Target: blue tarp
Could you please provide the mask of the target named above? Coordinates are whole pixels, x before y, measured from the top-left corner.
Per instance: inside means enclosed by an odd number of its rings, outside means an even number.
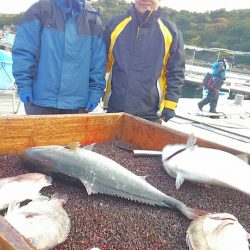
[[[6,90],[12,87],[14,82],[14,78],[12,74],[12,62],[13,64],[11,53],[3,50],[0,50],[0,90]]]

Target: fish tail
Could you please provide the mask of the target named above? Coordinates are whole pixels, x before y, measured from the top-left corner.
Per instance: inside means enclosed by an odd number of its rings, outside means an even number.
[[[208,214],[208,212],[204,210],[192,208],[187,206],[182,202],[171,197],[168,197],[168,199],[163,200],[163,202],[165,205],[166,206],[176,210],[178,210],[189,219],[193,220],[196,219],[201,216]]]
[[[208,212],[204,210],[200,209],[193,208],[187,207],[186,207],[181,211],[188,219],[193,220],[194,220],[201,216],[203,216],[207,214],[208,214]]]

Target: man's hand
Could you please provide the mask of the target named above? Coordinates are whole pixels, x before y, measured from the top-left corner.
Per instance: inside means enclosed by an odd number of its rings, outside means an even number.
[[[166,122],[175,116],[175,111],[167,108],[164,108],[161,114],[161,118]]]
[[[88,112],[91,112],[97,107],[98,103],[92,103],[88,101],[85,108]]]
[[[29,105],[27,104],[32,103],[33,99],[32,93],[22,93],[19,95],[22,102],[26,105]]]

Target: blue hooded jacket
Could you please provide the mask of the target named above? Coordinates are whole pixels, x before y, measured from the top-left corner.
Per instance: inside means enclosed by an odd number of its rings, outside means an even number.
[[[225,62],[224,62],[221,60],[219,60],[219,61],[213,64],[212,69],[212,75],[213,75],[215,79],[222,80],[224,80],[226,76],[226,68],[225,64],[226,66]]]
[[[81,0],[41,0],[29,8],[22,19],[18,28],[12,52],[13,56],[13,73],[15,78],[19,93],[32,93],[33,97],[33,103],[40,106],[57,108],[62,109],[76,109],[85,107],[88,101],[92,103],[98,103],[104,92],[106,84],[105,80],[106,58],[106,48],[102,38],[103,32],[103,28],[96,11],[88,4]]]

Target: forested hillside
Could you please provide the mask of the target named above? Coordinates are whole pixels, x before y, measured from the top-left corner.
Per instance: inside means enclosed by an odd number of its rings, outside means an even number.
[[[165,17],[174,22],[175,22],[182,32],[184,41],[184,44],[207,48],[224,48],[230,50],[243,51],[250,52],[250,9],[244,10],[227,11],[224,9],[203,13],[199,13],[184,11],[177,11],[164,7],[163,10]],[[119,13],[126,11],[130,6],[125,0],[99,0],[93,3],[93,6],[100,11],[100,16],[104,24],[104,26],[111,17]],[[236,56],[234,59],[234,63],[239,64],[245,64],[250,65],[250,56]],[[214,60],[205,53],[201,53],[201,59]]]
[[[231,50],[250,51],[250,9],[246,10],[225,11],[225,9],[204,13],[197,13],[185,11],[177,11],[164,7],[163,9],[165,16],[177,24],[183,34],[184,42],[190,45],[194,45],[202,47],[217,47],[226,48]],[[99,8],[101,17],[104,24],[113,16],[126,10],[131,5],[123,0],[100,0],[92,4],[97,8]]]
[[[165,16],[177,24],[181,31],[182,31],[185,44],[209,48],[212,47],[218,47],[233,50],[246,51],[250,51],[250,9],[244,10],[226,11],[222,9],[215,11],[204,13],[196,13],[185,11],[177,11],[164,7],[163,9]],[[100,16],[104,25],[114,16],[128,9],[130,4],[123,0],[98,0],[93,2],[93,6],[100,11]],[[6,15],[0,14],[0,28],[4,25],[17,24],[20,15]]]

